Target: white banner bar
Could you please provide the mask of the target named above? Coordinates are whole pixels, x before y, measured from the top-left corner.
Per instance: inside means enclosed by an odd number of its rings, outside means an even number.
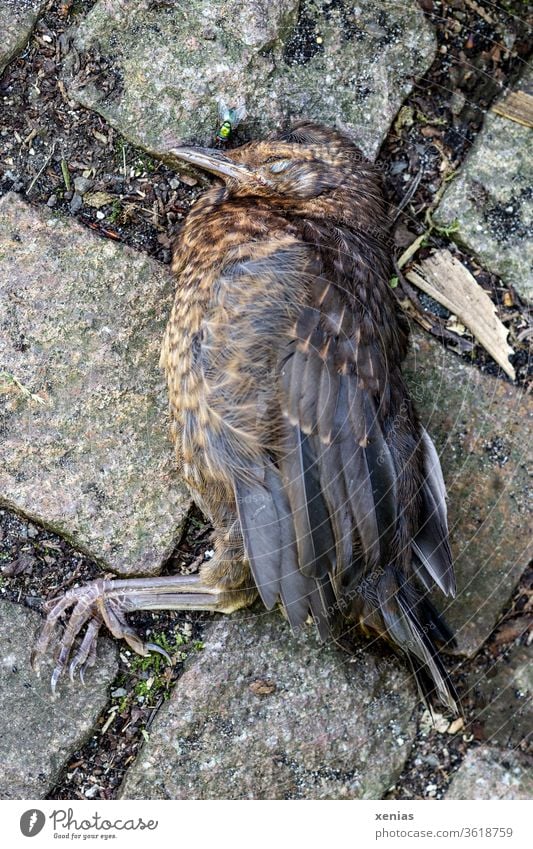
[[[31,846],[35,849],[63,845],[104,845],[136,849],[164,849],[175,846],[181,849],[218,849],[226,846],[237,849],[284,849],[291,844],[296,849],[322,849],[338,846],[348,849],[403,847],[413,849],[431,847],[471,847],[499,847],[524,849],[533,845],[531,821],[531,803],[526,801],[419,801],[407,802],[385,801],[190,801],[10,801],[2,801],[2,846],[9,847]]]

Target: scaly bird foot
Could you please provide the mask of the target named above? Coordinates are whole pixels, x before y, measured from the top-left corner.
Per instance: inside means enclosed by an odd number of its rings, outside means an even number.
[[[73,681],[77,668],[83,684],[85,670],[95,664],[98,635],[102,624],[106,625],[109,630],[115,637],[124,639],[136,653],[146,656],[153,650],[162,654],[170,660],[167,653],[159,646],[152,643],[144,643],[135,631],[126,621],[124,599],[110,592],[113,583],[103,579],[99,579],[89,584],[71,590],[61,597],[56,598],[46,603],[45,610],[47,614],[45,623],[32,653],[31,661],[33,668],[37,670],[52,641],[58,621],[72,607],[70,615],[60,640],[56,663],[51,678],[51,689],[55,693],[58,680],[65,671],[68,663],[69,678]],[[86,629],[80,643],[75,647],[76,639],[86,625]]]

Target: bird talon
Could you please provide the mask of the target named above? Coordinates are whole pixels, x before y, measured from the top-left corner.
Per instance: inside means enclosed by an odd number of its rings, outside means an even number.
[[[71,590],[62,597],[53,599],[45,605],[47,614],[43,628],[31,655],[32,667],[37,671],[50,646],[56,625],[70,607],[71,609],[63,633],[60,639],[56,662],[50,681],[52,692],[56,692],[58,681],[68,668],[69,680],[74,681],[75,671],[80,667],[80,678],[84,684],[83,670],[87,665],[93,666],[96,655],[96,645],[100,628],[105,616],[105,603],[101,604],[105,595],[105,581],[99,580],[89,585]],[[85,627],[85,631],[80,643],[76,646],[77,638]]]
[[[51,689],[55,693],[60,677],[68,670],[68,676],[72,682],[78,669],[81,682],[85,684],[85,671],[95,664],[97,656],[97,642],[101,625],[105,624],[113,636],[125,640],[132,649],[145,657],[152,651],[162,654],[170,664],[171,659],[166,651],[155,643],[144,644],[133,628],[126,622],[124,599],[116,593],[117,582],[112,583],[104,579],[99,579],[90,584],[71,590],[62,597],[53,599],[46,604],[47,614],[43,628],[32,653],[32,666],[36,669],[49,649],[58,621],[66,616],[66,623],[59,642],[55,665],[51,678]]]
[[[87,665],[93,665],[96,652],[96,645],[101,622],[94,618],[89,621],[86,632],[80,645],[76,653],[71,660],[69,667],[69,677],[73,682],[75,672],[78,666],[82,669]]]
[[[55,695],[58,681],[62,673],[63,668],[59,666],[56,666],[53,672],[50,680],[50,684],[53,695]]]
[[[163,656],[170,665],[172,660],[169,654],[159,645],[155,643],[149,642],[144,644],[145,649],[146,649],[150,652],[154,652],[159,654]]]

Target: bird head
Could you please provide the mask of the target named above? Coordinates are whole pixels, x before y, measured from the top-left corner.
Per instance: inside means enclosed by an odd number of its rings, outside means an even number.
[[[287,132],[261,141],[253,141],[226,152],[206,148],[186,147],[174,147],[169,152],[174,157],[212,174],[223,180],[230,196],[247,196],[268,199],[284,205],[299,205],[331,193],[343,185],[353,175],[356,164],[366,163],[360,152],[347,137],[340,133],[318,125],[305,122],[297,125]]]

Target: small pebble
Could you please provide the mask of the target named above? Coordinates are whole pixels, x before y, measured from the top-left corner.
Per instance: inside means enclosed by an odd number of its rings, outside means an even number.
[[[76,192],[70,202],[69,206],[71,213],[75,214],[81,209],[83,205],[83,201],[81,196]]]
[[[465,724],[463,718],[459,717],[450,724],[447,730],[447,733],[452,735],[463,729]]]
[[[186,185],[191,187],[197,185],[198,181],[197,179],[191,176],[187,175],[181,175],[180,177],[180,181]]]
[[[79,176],[74,179],[74,187],[76,191],[79,195],[83,195],[94,185],[93,181],[82,176]]]
[[[98,787],[97,785],[93,785],[83,792],[86,798],[93,798],[97,795],[98,791]]]
[[[51,208],[55,207],[57,203],[57,197],[55,194],[51,194],[47,201],[47,205],[50,209]]]

